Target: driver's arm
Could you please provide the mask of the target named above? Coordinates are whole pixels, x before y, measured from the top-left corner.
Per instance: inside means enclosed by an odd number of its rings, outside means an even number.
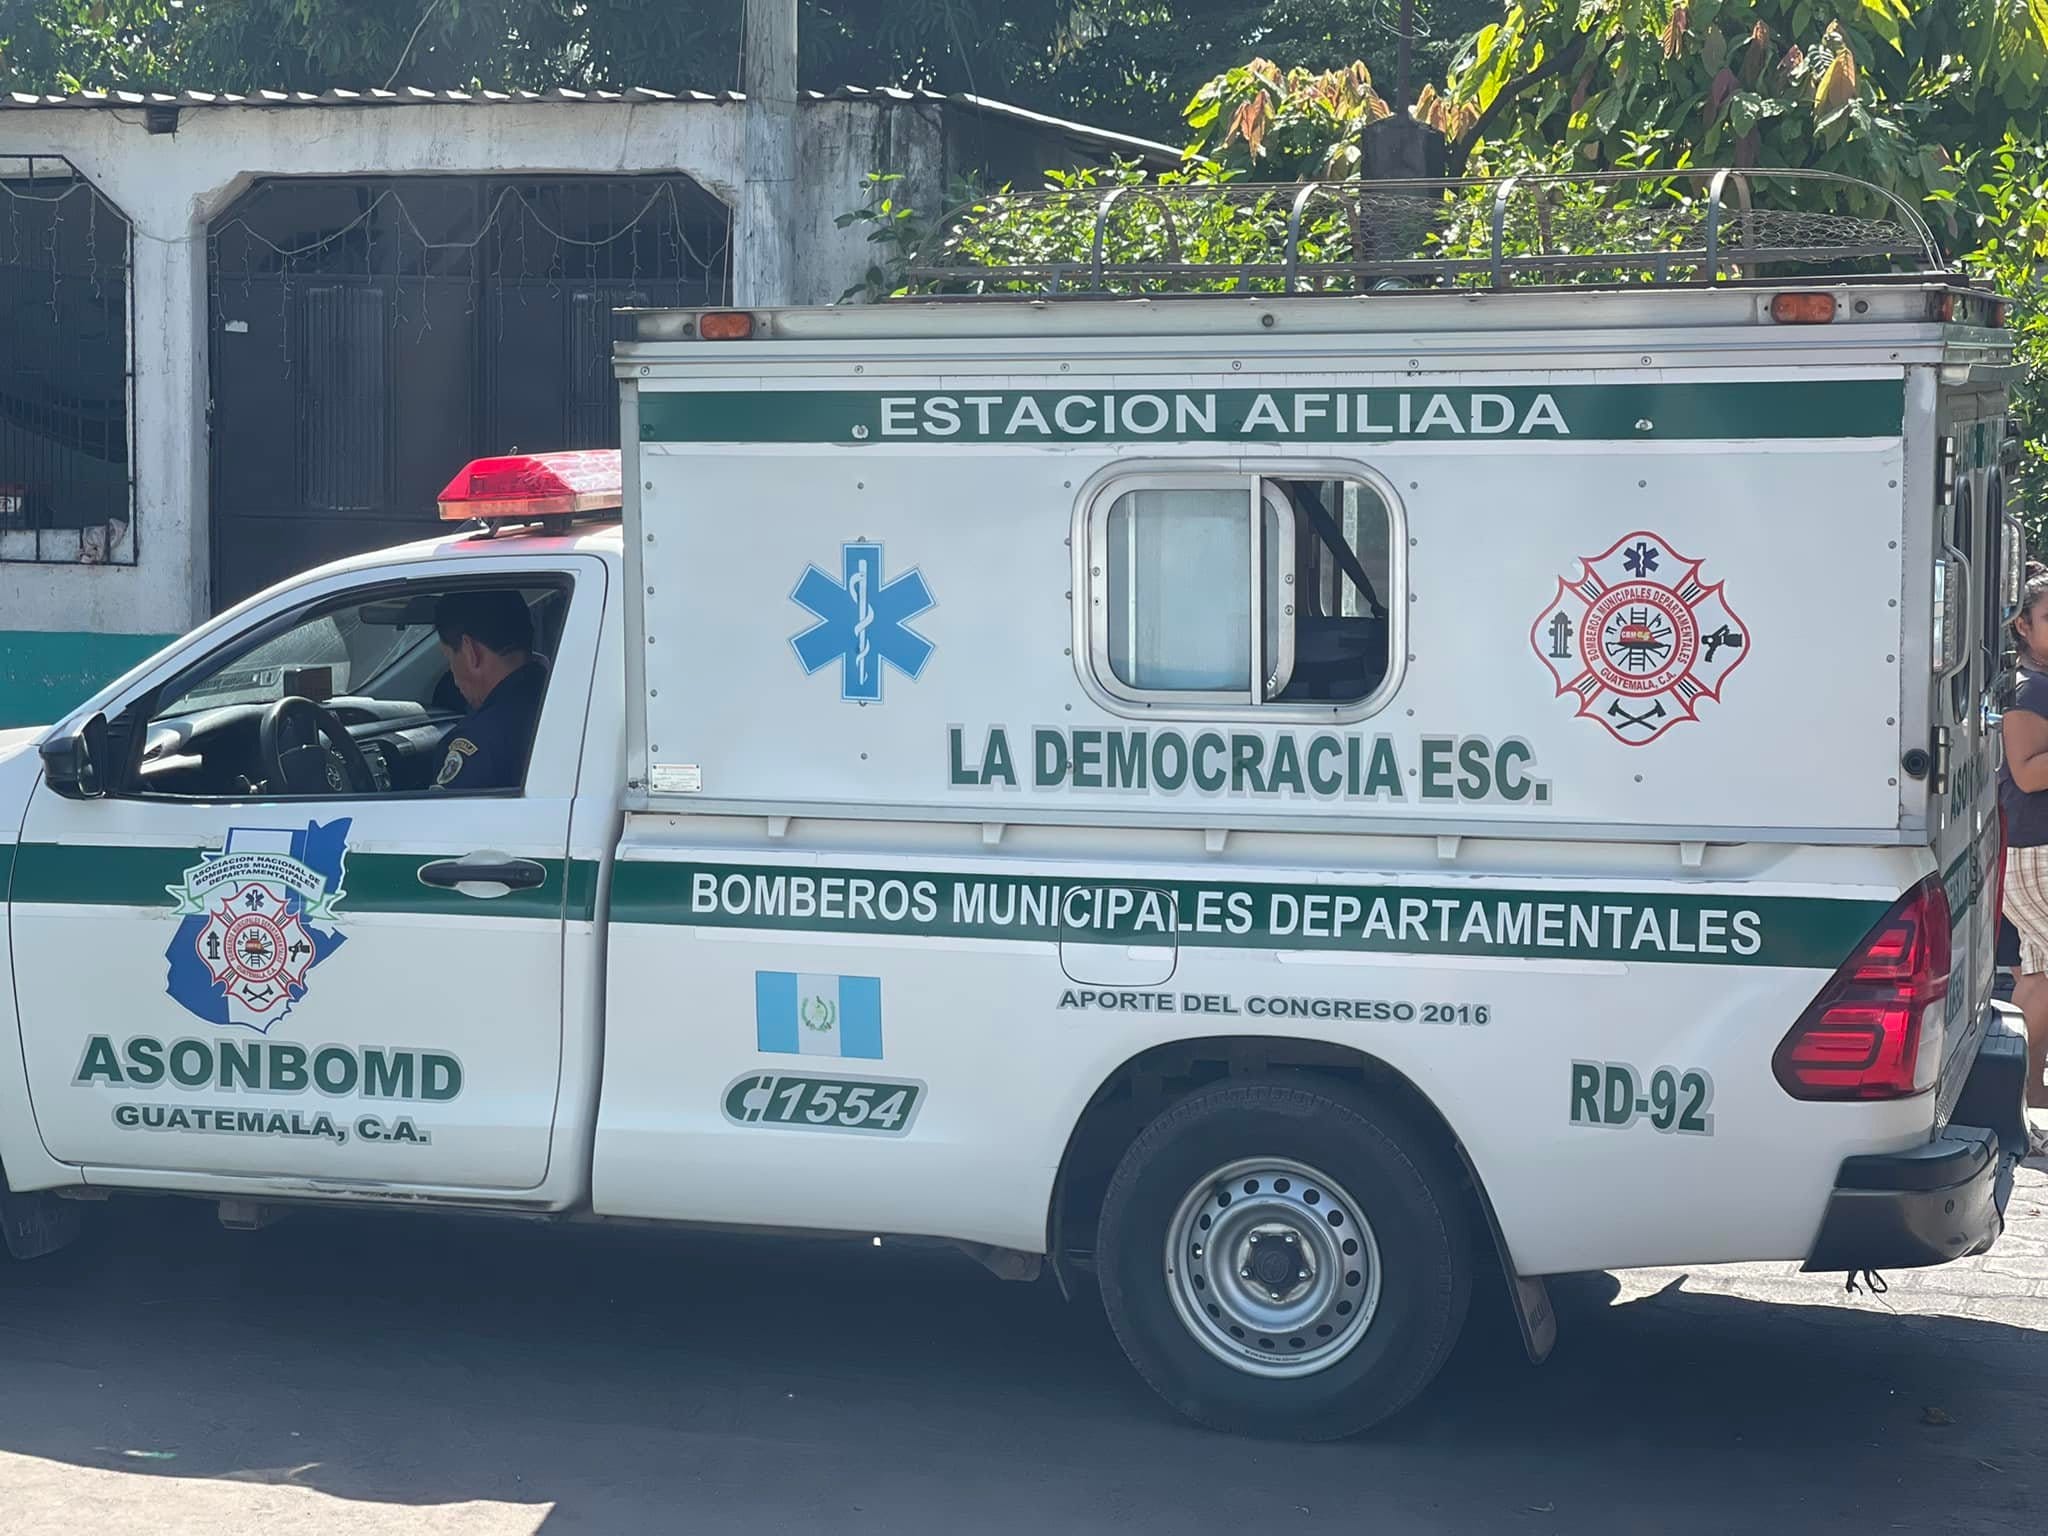
[[[484,774],[477,761],[482,755],[479,745],[459,728],[446,740],[442,761],[432,786],[436,790],[474,787],[482,782]]]

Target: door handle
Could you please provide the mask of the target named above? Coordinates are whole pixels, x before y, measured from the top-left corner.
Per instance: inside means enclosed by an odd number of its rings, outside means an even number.
[[[474,861],[463,859],[449,859],[424,864],[419,868],[418,877],[423,884],[447,889],[467,884],[495,884],[511,889],[536,889],[546,881],[546,868],[538,862],[521,859]]]

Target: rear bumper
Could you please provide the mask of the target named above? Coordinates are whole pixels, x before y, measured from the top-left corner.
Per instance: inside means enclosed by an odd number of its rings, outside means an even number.
[[[1927,1266],[1986,1252],[2001,1234],[2015,1166],[2025,1150],[2024,1087],[2026,1038],[2001,1011],[1991,1008],[1979,1054],[1956,1104],[1954,1120],[1935,1139],[1901,1152],[1851,1157],[1843,1161],[1816,1242],[1803,1267],[1811,1271],[1846,1271]]]

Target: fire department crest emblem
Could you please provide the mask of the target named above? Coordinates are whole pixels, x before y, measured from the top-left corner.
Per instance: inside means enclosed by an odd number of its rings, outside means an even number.
[[[334,907],[342,898],[349,819],[324,824],[308,823],[304,830],[235,828],[229,831],[224,848],[186,871],[182,884],[168,888],[182,919],[166,951],[168,994],[194,1016],[221,1025],[244,1025],[265,1034],[307,993],[309,973],[342,943],[344,936],[331,925]]]
[[[1723,683],[1748,652],[1749,632],[1725,600],[1722,583],[1701,580],[1701,562],[1676,553],[1660,535],[1639,531],[1625,536],[1602,554],[1580,560],[1577,576],[1561,577],[1552,600],[1535,620],[1530,637],[1537,655],[1554,675],[1557,697],[1573,696],[1579,716],[1595,718],[1626,746],[1646,745],[1679,722],[1696,718],[1701,699],[1719,699]]]

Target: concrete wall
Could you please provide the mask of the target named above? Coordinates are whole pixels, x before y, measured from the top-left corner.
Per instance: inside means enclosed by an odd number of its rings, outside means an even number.
[[[140,108],[92,107],[0,111],[0,156],[63,156],[132,221],[133,399],[136,565],[0,564],[0,727],[50,718],[105,678],[207,615],[208,605],[207,222],[257,178],[286,175],[686,173],[733,208],[740,204],[742,107],[732,102],[593,102],[185,107],[174,134],[149,135]],[[860,179],[872,168],[902,168],[914,177],[909,194],[934,207],[942,189],[946,154],[938,104],[873,99],[808,101],[802,107],[794,302],[830,302],[860,280],[873,255],[862,228],[836,229],[834,219],[861,202]],[[735,261],[747,260],[748,230],[736,227]]]

